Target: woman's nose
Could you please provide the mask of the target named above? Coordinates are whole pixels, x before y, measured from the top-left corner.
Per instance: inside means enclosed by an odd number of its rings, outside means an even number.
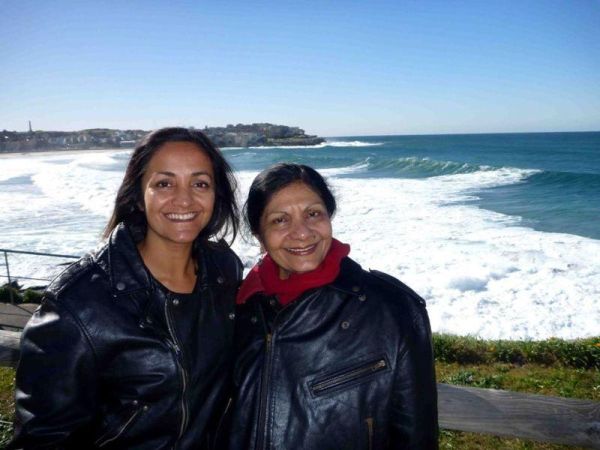
[[[180,206],[189,206],[191,203],[191,194],[190,189],[186,186],[177,186],[175,191],[175,195],[173,201],[174,204]]]
[[[312,232],[310,228],[311,227],[308,227],[304,220],[299,220],[294,223],[292,231],[292,237],[299,239],[305,239],[310,236]]]

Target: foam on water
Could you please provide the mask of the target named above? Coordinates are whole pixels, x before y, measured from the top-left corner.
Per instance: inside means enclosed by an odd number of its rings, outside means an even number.
[[[33,161],[31,165],[24,164],[23,160],[13,157],[7,158],[2,158],[0,161],[1,166],[0,175],[0,182],[4,182],[9,180],[13,180],[19,178],[29,176],[38,171],[38,164]]]
[[[34,182],[48,199],[64,205],[72,204],[74,208],[80,208],[108,218],[110,214],[116,192],[122,180],[126,161],[115,159],[112,155],[104,153],[92,154],[83,155],[64,164],[54,166],[49,170],[41,170],[33,176]]]
[[[333,223],[335,236],[353,246],[351,256],[365,267],[385,271],[407,283],[427,300],[434,331],[475,335],[488,338],[545,338],[553,336],[567,338],[597,335],[600,321],[600,267],[598,260],[600,241],[567,234],[539,232],[523,226],[520,217],[495,213],[464,202],[474,199],[482,188],[513,185],[522,182],[540,171],[527,169],[482,167],[426,178],[357,178],[352,176],[369,170],[369,160],[365,158],[350,166],[320,170],[331,182],[339,201],[339,209]],[[126,151],[53,156],[31,155],[1,159],[0,188],[0,247],[16,249],[71,254],[81,254],[95,247],[111,210],[117,188],[122,178],[127,158]],[[255,242],[238,238],[233,247],[249,269],[259,257],[259,249]],[[38,259],[17,259],[15,273],[46,274],[56,269]],[[237,173],[241,189],[240,198],[245,198],[249,186],[257,171],[243,170]]]
[[[368,142],[357,140],[352,141],[326,141],[324,145],[334,147],[363,147],[380,146],[384,144],[381,142]]]
[[[369,158],[366,158],[362,161],[360,161],[350,166],[343,167],[339,168],[325,168],[319,169],[319,173],[326,177],[335,176],[340,176],[344,175],[355,174],[367,171],[369,168]]]
[[[336,177],[346,171],[335,169],[324,169],[339,199],[339,209],[333,223],[334,233],[339,239],[352,245],[352,257],[365,267],[384,271],[402,280],[427,299],[433,330],[457,334],[468,334],[489,338],[535,339],[553,337],[572,338],[597,334],[600,317],[597,301],[600,296],[600,269],[596,261],[600,250],[600,241],[565,234],[545,233],[519,226],[520,217],[503,215],[456,202],[473,197],[472,192],[482,186],[494,186],[519,182],[533,171],[506,168],[496,170],[415,180],[397,179],[349,179]],[[233,246],[248,268],[259,258],[257,245],[239,240]],[[240,172],[242,189],[247,190],[255,172]]]
[[[114,152],[97,152],[54,154],[29,154],[20,158],[14,156],[0,159],[4,174],[9,173],[13,177],[0,182],[4,184],[0,190],[0,203],[2,210],[0,221],[0,246],[8,249],[80,255],[94,248],[97,244],[113,203],[116,190],[122,178],[126,161],[120,156],[124,151]],[[38,278],[46,278],[57,272],[56,259],[44,257],[29,257],[12,254],[9,259],[12,275],[31,276]],[[18,178],[28,182],[15,183]],[[40,284],[26,281],[25,284]],[[122,161],[117,163],[119,157]]]
[[[358,140],[350,141],[333,141],[326,140],[325,142],[315,145],[288,145],[280,147],[276,147],[274,148],[287,149],[316,149],[328,147],[363,147],[380,146],[384,143],[376,142],[367,142]],[[268,150],[273,150],[274,147],[270,146],[250,146],[249,149]],[[245,150],[245,147],[227,147],[222,150]]]
[[[427,157],[422,158],[411,156],[408,157],[388,159],[380,158],[367,158],[368,164],[367,171],[371,176],[376,175],[385,176],[399,176],[406,177],[415,176],[421,178],[427,176],[431,176],[448,174],[469,173],[479,171],[492,170],[493,168],[489,166],[482,166],[473,164],[433,160]]]

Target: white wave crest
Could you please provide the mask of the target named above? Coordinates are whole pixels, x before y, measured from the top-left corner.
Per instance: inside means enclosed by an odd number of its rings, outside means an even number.
[[[364,160],[356,163],[352,165],[339,168],[333,168],[319,169],[319,173],[327,177],[332,177],[366,171],[368,169],[370,162],[369,163],[370,158],[365,158]]]
[[[346,169],[359,169],[370,162],[366,160],[349,168],[320,170],[329,180],[337,197],[339,208],[333,223],[334,235],[352,246],[351,256],[365,267],[384,271],[404,281],[426,299],[434,331],[494,339],[542,339],[554,336],[567,339],[596,335],[600,309],[595,300],[600,297],[600,266],[595,259],[600,250],[600,241],[567,234],[541,232],[522,226],[520,217],[501,214],[460,202],[472,198],[473,192],[481,188],[519,183],[537,171],[512,168],[486,169],[476,172],[419,179],[379,178],[364,178],[356,179],[339,177]],[[233,247],[249,268],[259,257],[258,246],[238,239]],[[243,196],[256,172],[244,171],[240,177]]]
[[[368,142],[356,140],[354,141],[326,141],[325,146],[336,147],[361,147],[380,146],[384,144],[381,142]]]
[[[384,144],[381,142],[368,142],[356,140],[354,141],[329,141],[327,140],[321,144],[311,145],[300,145],[278,146],[261,146],[239,147],[224,147],[220,150],[241,150],[250,149],[261,150],[284,149],[315,149],[329,147],[361,147],[380,146]]]
[[[376,162],[375,156],[346,167],[319,170],[329,179],[338,200],[338,209],[333,224],[334,236],[352,245],[351,256],[366,268],[382,270],[404,281],[426,299],[433,329],[440,332],[510,339],[572,338],[596,335],[600,316],[600,266],[597,256],[600,252],[600,241],[567,234],[540,232],[523,226],[519,217],[495,213],[464,202],[474,197],[478,189],[520,183],[538,171],[506,167],[496,169],[482,166],[479,171],[415,179],[387,178],[347,178],[345,174],[368,169],[368,165]],[[8,165],[12,175],[31,175],[34,184],[12,185],[0,191],[0,246],[67,254],[80,253],[96,242],[109,214],[126,163],[118,170],[112,168],[113,160],[100,158],[96,167],[80,155],[61,155],[60,163],[35,155],[26,155]],[[238,238],[233,246],[247,268],[256,260],[260,251],[258,245]],[[239,201],[243,201],[258,170],[243,170],[236,173],[240,186]],[[34,261],[33,269],[38,270],[38,262]]]
[[[448,204],[448,199],[464,199],[475,186],[509,184],[520,181],[529,171],[497,170],[494,178],[486,179],[481,172],[425,179],[361,179],[335,178],[331,181],[338,196],[339,209],[334,222],[335,235],[352,245],[352,254],[363,266],[388,272],[404,281],[427,299],[433,330],[458,334],[469,334],[486,338],[539,339],[552,337],[571,338],[596,335],[600,309],[596,301],[600,294],[600,266],[597,261],[600,241],[567,234],[541,232],[522,226],[520,217],[501,214],[464,204]],[[461,182],[447,183],[453,177],[463,178]]]
[[[534,174],[540,172],[540,170],[530,169],[511,168],[507,167],[497,169],[483,168],[482,166],[481,170],[469,173],[441,175],[429,179],[443,185],[445,189],[452,187],[450,190],[456,193],[461,192],[469,192],[475,190],[486,189],[494,187],[519,183]]]

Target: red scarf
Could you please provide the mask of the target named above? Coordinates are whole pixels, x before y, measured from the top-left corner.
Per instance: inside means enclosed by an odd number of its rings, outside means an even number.
[[[331,283],[339,275],[341,260],[349,254],[350,246],[332,238],[331,246],[323,261],[315,270],[304,273],[291,273],[288,279],[283,280],[279,278],[279,267],[267,253],[262,260],[253,267],[243,282],[237,295],[236,303],[240,305],[257,292],[263,292],[267,295],[276,295],[282,304],[286,305],[308,289],[319,287]]]

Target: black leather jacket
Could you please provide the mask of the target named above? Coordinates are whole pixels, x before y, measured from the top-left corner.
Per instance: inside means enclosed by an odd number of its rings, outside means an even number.
[[[201,449],[207,439],[216,406],[221,405],[233,359],[233,337],[234,299],[241,275],[241,264],[233,252],[225,245],[202,249],[198,262],[200,302],[186,302],[160,287],[146,269],[127,229],[121,224],[113,233],[105,246],[71,266],[51,284],[41,306],[35,313],[24,330],[21,347],[21,359],[17,370],[15,438],[10,448],[109,449]]]
[[[274,297],[256,294],[238,309],[236,323],[237,362],[234,372],[235,393],[231,415],[229,449],[237,450],[437,449],[437,401],[430,328],[424,300],[395,278],[379,272],[367,272],[349,258],[342,260],[341,273],[332,284],[305,292],[300,298],[283,308]]]

